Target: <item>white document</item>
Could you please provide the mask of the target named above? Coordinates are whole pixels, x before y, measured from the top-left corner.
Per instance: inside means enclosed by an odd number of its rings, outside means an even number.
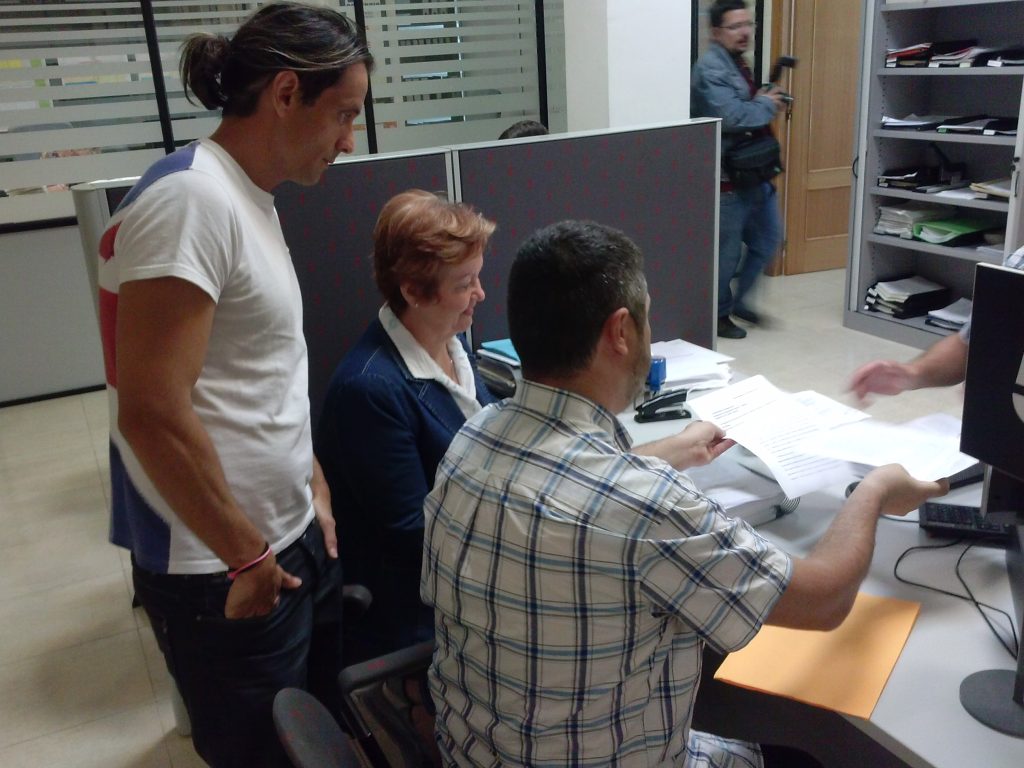
[[[800,445],[799,449],[873,468],[891,463],[901,464],[911,476],[924,481],[932,481],[951,476],[976,464],[976,459],[959,452],[960,424],[957,419],[944,415],[936,415],[900,425],[878,421],[873,419],[843,426],[830,431],[811,436]]]
[[[688,406],[697,418],[717,424],[728,436],[760,458],[772,473],[788,497],[794,499],[804,494],[832,485],[853,475],[853,469],[846,461],[806,451],[799,446],[806,439],[845,424],[868,418],[867,414],[834,401],[817,393],[806,392],[795,395],[782,392],[761,376],[754,376],[727,387],[688,401]]]
[[[928,317],[955,323],[960,324],[965,324],[970,318],[973,306],[972,301],[966,298],[961,298],[946,307],[928,312]],[[959,435],[959,428],[957,432]]]

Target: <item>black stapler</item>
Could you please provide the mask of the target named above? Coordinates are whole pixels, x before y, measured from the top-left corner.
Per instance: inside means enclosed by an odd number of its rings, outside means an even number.
[[[637,423],[641,423],[675,419],[689,418],[692,414],[684,407],[688,392],[684,389],[666,392],[646,401],[637,407],[634,419]]]

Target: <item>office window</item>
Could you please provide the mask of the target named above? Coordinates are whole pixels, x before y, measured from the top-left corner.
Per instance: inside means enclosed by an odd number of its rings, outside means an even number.
[[[87,0],[71,3],[48,0],[24,2],[0,1],[0,186],[5,196],[0,199],[0,226],[74,216],[69,185],[83,181],[137,175],[166,153],[140,3],[136,0]],[[177,73],[178,46],[186,34],[198,30],[227,33],[258,4],[250,2],[190,4],[157,0],[151,4],[160,42],[160,60],[165,79],[175,146],[211,132],[216,116],[184,100]]]
[[[538,74],[538,41],[535,3],[492,0],[400,0],[393,2],[364,2],[368,41],[377,61],[372,81],[374,117],[379,152],[494,139],[508,126],[524,118],[539,119],[541,83]]]
[[[180,42],[194,30],[229,35],[261,2],[184,2],[175,0],[0,0],[0,227],[21,226],[75,215],[68,186],[84,181],[139,175],[170,147],[180,146],[214,131],[219,115],[186,101],[177,72]],[[368,42],[378,64],[372,82],[378,152],[494,139],[510,124],[524,118],[540,119],[543,88],[548,72],[554,77],[558,119],[564,125],[564,61],[556,60],[539,77],[537,3],[496,0],[306,0],[338,9],[354,20],[364,15]],[[167,124],[162,126],[144,24],[143,4],[152,9],[167,104]],[[544,12],[556,53],[563,58],[561,0],[550,0]],[[369,152],[370,142],[365,117],[356,123],[356,154]]]

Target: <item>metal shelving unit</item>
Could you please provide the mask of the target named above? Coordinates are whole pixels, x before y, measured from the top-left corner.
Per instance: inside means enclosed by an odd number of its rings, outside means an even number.
[[[984,47],[1019,45],[1019,30],[1024,28],[1024,0],[922,0],[918,2],[868,1],[865,10],[861,85],[856,130],[855,182],[851,202],[850,252],[844,325],[924,349],[946,332],[924,324],[923,318],[900,320],[864,309],[866,290],[876,282],[915,273],[950,287],[955,297],[971,296],[976,263],[999,261],[970,247],[951,247],[873,233],[880,206],[906,200],[948,206],[951,212],[988,212],[1005,221],[1003,249],[1013,249],[1024,241],[1019,170],[1022,153],[1021,125],[1024,67],[884,67],[886,49],[926,42],[974,38]],[[890,168],[939,162],[939,152],[952,163],[965,163],[968,178],[978,181],[1010,176],[1010,199],[964,199],[878,186],[878,174]],[[900,118],[911,114],[960,115],[983,114],[1018,118],[1018,135],[985,135],[881,128],[882,115]]]

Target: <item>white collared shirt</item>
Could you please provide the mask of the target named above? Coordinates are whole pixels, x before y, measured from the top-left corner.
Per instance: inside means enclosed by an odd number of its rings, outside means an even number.
[[[436,381],[446,388],[452,396],[460,410],[467,419],[482,409],[476,398],[475,376],[467,354],[460,342],[454,336],[447,341],[447,349],[455,368],[458,381],[453,381],[420,344],[386,303],[379,310],[378,317],[390,339],[395,345],[406,367],[415,378]]]

